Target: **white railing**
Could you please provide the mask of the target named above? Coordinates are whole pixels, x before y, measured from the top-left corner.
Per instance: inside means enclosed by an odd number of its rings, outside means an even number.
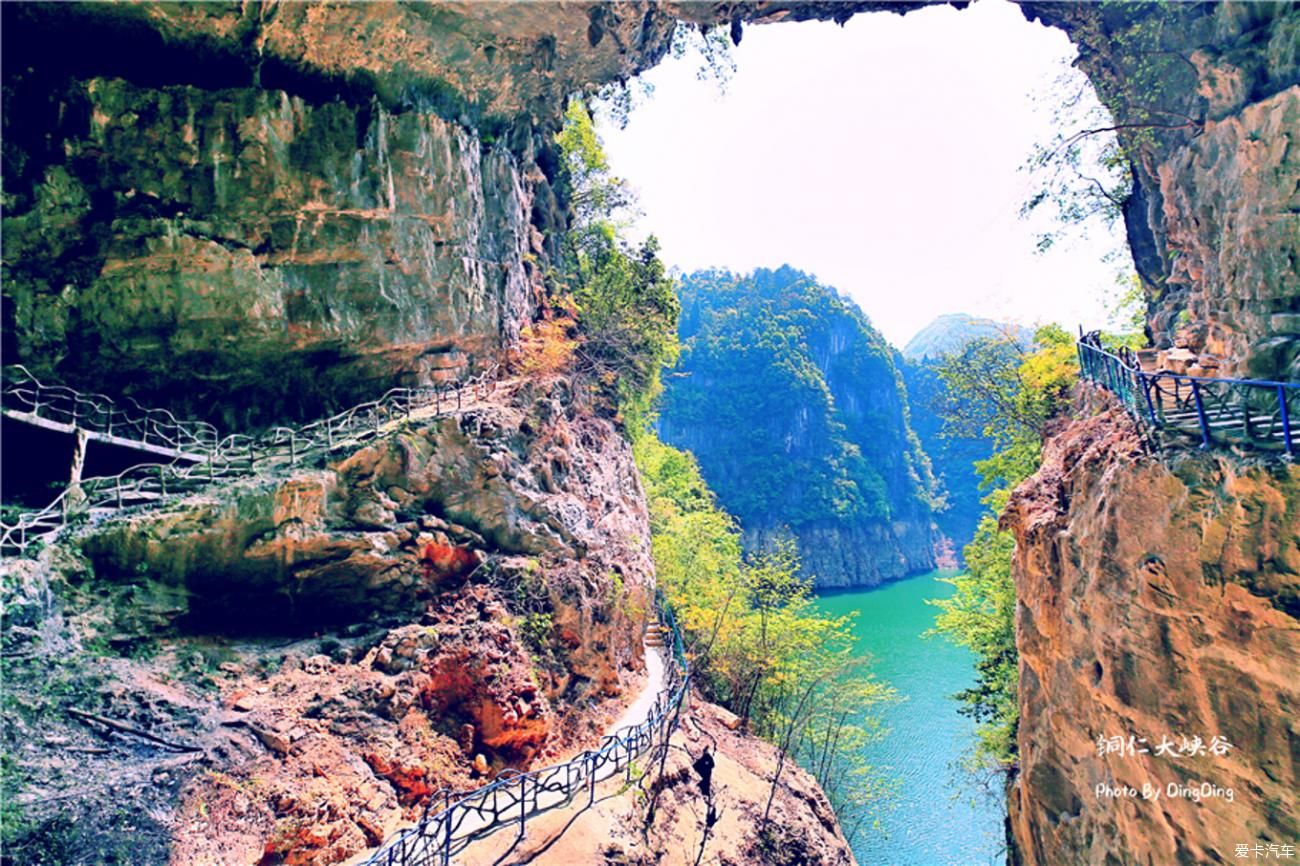
[[[164,410],[145,409],[133,403],[125,410],[101,395],[84,395],[63,386],[42,385],[23,368],[17,368],[13,388],[7,379],[1,394],[5,408],[61,423],[96,425],[96,433],[113,429],[116,440],[172,448],[185,453],[183,462],[139,464],[114,476],[87,478],[70,487],[43,509],[20,512],[16,518],[0,518],[0,555],[25,555],[34,542],[44,542],[79,516],[134,506],[155,505],[166,499],[194,492],[214,482],[295,465],[342,447],[359,444],[379,434],[388,423],[409,418],[432,407],[434,416],[458,410],[477,399],[485,399],[496,387],[499,368],[494,364],[480,375],[459,383],[392,389],[379,398],[299,427],[277,426],[256,435],[235,434],[218,439],[216,428],[204,422],[180,421]]]

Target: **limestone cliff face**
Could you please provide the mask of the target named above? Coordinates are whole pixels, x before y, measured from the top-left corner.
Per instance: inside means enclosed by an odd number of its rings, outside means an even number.
[[[1297,762],[1295,719],[1300,687],[1300,469],[1286,464],[1263,465],[1197,452],[1158,462],[1142,451],[1135,429],[1122,410],[1107,402],[1098,415],[1060,428],[1046,448],[1042,470],[1018,490],[1004,520],[1015,532],[1021,703],[1019,776],[1011,791],[1011,824],[1024,864],[1232,863],[1237,844],[1285,844],[1300,833],[1296,810]],[[1232,745],[1225,755],[1179,753],[1185,738],[1223,738]],[[1145,753],[1098,753],[1098,738],[1132,737]],[[1157,754],[1164,739],[1177,745],[1173,754]],[[1159,799],[1143,799],[1143,788],[1159,792]]]
[[[1260,378],[1300,379],[1300,216],[1296,191],[1300,176],[1300,156],[1294,142],[1300,123],[1300,14],[1292,4],[1200,3],[1166,7],[1149,4],[1114,5],[1023,2],[1026,16],[1064,29],[1080,50],[1079,63],[1113,113],[1130,156],[1136,189],[1123,214],[1138,270],[1149,286],[1151,335],[1160,349],[1181,345],[1230,372]]]
[[[5,355],[73,385],[128,394],[237,426],[291,417],[308,418],[370,397],[395,384],[449,377],[486,363],[530,321],[540,290],[540,236],[531,223],[543,179],[530,138],[514,150],[432,112],[390,110],[374,97],[335,101],[318,93],[243,87],[204,88],[175,79],[156,84],[130,69],[126,77],[75,77],[54,65],[67,56],[42,55],[31,72],[6,83]]]
[[[392,387],[485,365],[534,313],[545,269],[566,219],[553,138],[569,94],[625,79],[664,57],[679,16],[700,21],[848,16],[857,9],[899,6],[887,3],[652,4],[630,3],[306,4],[7,4],[4,8],[4,352],[46,378],[235,424],[313,417]]]
[[[805,572],[822,588],[869,586],[934,567],[937,536],[931,510],[934,483],[928,460],[910,426],[907,396],[890,348],[855,305],[808,275],[787,266],[741,276],[715,270],[686,275],[680,284],[682,357],[666,381],[659,429],[665,441],[692,452],[723,507],[739,519],[748,550],[759,551],[788,535],[796,539]]]
[[[26,862],[66,849],[91,862],[111,862],[115,850],[130,844],[132,864],[338,863],[377,845],[403,822],[419,816],[436,790],[474,788],[503,768],[545,764],[593,745],[641,686],[642,638],[653,581],[648,520],[630,448],[609,423],[577,409],[562,379],[503,386],[494,398],[456,415],[414,421],[347,452],[78,531],[34,560],[5,559],[1,599],[5,612],[6,679],[3,748],[21,770],[4,787],[21,809],[22,823],[6,829],[6,852]],[[119,721],[174,745],[114,734],[68,713],[73,710]],[[83,757],[75,775],[67,771],[67,754]]]
[[[1300,567],[1300,478],[1292,465],[1218,455],[1145,453],[1121,411],[1064,424],[1045,448],[1043,469],[1017,492],[1003,523],[1015,532],[1021,698],[1020,767],[1010,795],[1010,830],[1023,863],[1231,863],[1237,844],[1282,843],[1300,833],[1295,821],[1297,602]],[[1137,186],[1123,213],[1135,259],[1148,288],[1150,333],[1157,347],[1185,349],[1189,371],[1300,379],[1300,285],[1297,281],[1300,229],[1295,196],[1300,168],[1294,141],[1300,125],[1299,15],[1292,5],[1194,4],[1173,8],[1026,3],[1026,14],[1064,29],[1080,47],[1079,63],[1117,116]],[[1162,739],[1219,736],[1233,744],[1224,756],[1155,756]],[[1098,754],[1097,737],[1146,737],[1145,755]],[[1185,790],[1208,782],[1211,795],[1195,802]],[[1142,800],[1144,783],[1162,797]]]

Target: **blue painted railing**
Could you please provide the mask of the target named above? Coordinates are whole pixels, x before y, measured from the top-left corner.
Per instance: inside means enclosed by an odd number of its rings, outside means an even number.
[[[1077,343],[1082,378],[1112,392],[1138,420],[1149,428],[1199,438],[1201,448],[1223,445],[1282,451],[1292,457],[1300,444],[1297,440],[1296,420],[1300,415],[1300,383],[1182,375],[1163,370],[1151,372],[1142,370],[1135,353],[1128,349],[1107,350],[1096,332],[1081,336]]]
[[[416,826],[400,832],[365,861],[364,866],[449,866],[453,856],[475,841],[506,827],[515,827],[522,838],[529,817],[566,806],[585,793],[588,806],[594,803],[596,783],[625,771],[631,781],[633,761],[656,746],[665,746],[672,734],[689,687],[690,675],[680,631],[662,593],[656,593],[656,606],[661,623],[670,631],[672,642],[666,654],[665,683],[645,721],[604,736],[596,750],[587,750],[565,763],[527,772],[504,771],[490,784],[466,793],[443,792],[432,797],[430,807],[441,801],[439,812],[427,812]]]

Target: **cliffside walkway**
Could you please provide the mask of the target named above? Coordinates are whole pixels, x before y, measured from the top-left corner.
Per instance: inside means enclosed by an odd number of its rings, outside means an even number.
[[[567,762],[528,772],[505,771],[488,785],[469,792],[435,794],[429,804],[441,804],[440,810],[427,812],[416,826],[403,831],[362,862],[362,866],[449,866],[453,857],[475,842],[505,828],[515,828],[518,840],[524,837],[529,819],[548,811],[578,804],[581,810],[595,804],[597,784],[622,772],[630,783],[635,760],[665,747],[675,729],[689,687],[690,673],[681,636],[670,608],[659,593],[655,602],[662,626],[652,626],[647,638],[647,664],[652,679],[645,692],[622,716],[614,731],[604,736],[596,750],[584,751]],[[654,688],[656,667],[660,670],[659,688]]]
[[[1097,331],[1081,336],[1077,343],[1082,378],[1113,393],[1138,422],[1152,431],[1168,434],[1183,442],[1199,440],[1200,447],[1229,446],[1265,451],[1281,451],[1291,458],[1300,446],[1300,430],[1296,429],[1300,403],[1300,383],[1182,375],[1165,370],[1146,371],[1130,349],[1108,350],[1103,346]]]
[[[47,507],[0,518],[0,555],[25,555],[37,542],[44,542],[73,521],[105,516],[128,507],[155,505],[173,497],[193,493],[219,481],[266,473],[365,442],[401,422],[456,412],[490,396],[498,384],[496,364],[480,375],[462,382],[413,388],[399,388],[337,414],[299,427],[276,426],[257,435],[233,434],[222,438],[215,427],[205,422],[179,419],[166,410],[146,408],[131,400],[118,401],[101,394],[84,394],[66,386],[43,384],[21,365],[6,368],[0,395],[0,411],[5,417],[52,431],[70,433],[172,459],[166,463],[141,463],[113,476],[76,479]]]

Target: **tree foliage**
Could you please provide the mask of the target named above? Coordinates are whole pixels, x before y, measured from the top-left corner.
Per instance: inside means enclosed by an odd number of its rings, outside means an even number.
[[[623,239],[619,219],[634,203],[626,183],[613,176],[588,111],[578,99],[569,104],[565,125],[558,138],[562,159],[561,187],[572,207],[572,223],[564,238],[561,267],[552,279],[554,317],[571,317],[576,324],[575,372],[593,391],[611,396],[632,428],[638,430],[660,388],[660,370],[676,361],[677,349],[676,329],[679,310],[673,283],[658,256],[658,243],[653,236],[637,247]]]
[[[622,412],[647,492],[658,583],[667,595],[688,640],[697,684],[713,699],[733,709],[747,726],[778,744],[782,769],[787,759],[800,760],[822,778],[839,809],[861,813],[878,796],[882,783],[861,764],[862,744],[881,731],[865,710],[893,693],[870,677],[853,657],[851,619],[827,617],[818,610],[809,583],[799,577],[799,558],[792,542],[746,560],[735,521],[718,507],[692,456],[662,444],[649,427],[661,370],[676,359],[679,305],[652,238],[635,248],[621,237],[617,216],[632,205],[625,184],[613,177],[585,107],[572,102],[558,140],[562,157],[562,190],[573,206],[573,221],[565,237],[563,263],[553,279],[552,314],[528,333],[525,360],[541,369],[569,363],[581,384],[612,397]],[[771,781],[773,795],[782,778],[780,770]]]
[[[799,576],[799,559],[793,542],[780,543],[766,553],[745,559],[736,522],[718,507],[692,455],[665,445],[648,430],[634,440],[634,452],[647,492],[658,583],[672,604],[687,641],[698,686],[711,699],[733,710],[749,728],[777,743],[783,757],[797,759],[823,782],[841,815],[859,815],[879,798],[884,783],[860,761],[864,743],[884,733],[869,708],[892,697],[892,690],[873,679],[853,653],[852,618],[826,616],[817,607],[808,582]]]
[[[1048,421],[1065,407],[1067,391],[1078,372],[1073,338],[1059,326],[1049,325],[1036,330],[1034,347],[1027,351],[1011,339],[988,338],[972,342],[963,353],[949,357],[938,371],[945,385],[942,410],[946,435],[966,437],[979,434],[994,442],[994,454],[976,464],[988,511],[981,519],[974,539],[965,549],[966,573],[950,580],[956,591],[948,598],[931,602],[939,608],[934,631],[969,649],[976,655],[976,684],[955,696],[963,703],[963,711],[977,720],[973,766],[1010,768],[1017,757],[1016,733],[1019,719],[1018,688],[1018,657],[1015,640],[1016,593],[1011,568],[1014,538],[998,526],[1012,489],[1038,469]]]
[[[1144,161],[1143,153],[1158,149],[1162,144],[1200,133],[1204,125],[1204,100],[1198,93],[1199,76],[1195,64],[1184,51],[1188,33],[1204,25],[1200,20],[1212,10],[1208,4],[1171,3],[1163,1],[1106,0],[1090,8],[1091,24],[1105,32],[1105,51],[1092,53],[1078,63],[1089,73],[1071,68],[1062,72],[1053,85],[1052,140],[1036,145],[1024,167],[1033,177],[1034,191],[1021,207],[1023,217],[1048,204],[1054,212],[1054,225],[1039,235],[1039,250],[1047,250],[1069,230],[1086,235],[1090,222],[1111,226],[1120,216],[1134,190],[1133,176]]]
[[[1078,70],[1069,67],[1057,76],[1053,89],[1056,99],[1051,112],[1053,136],[1049,141],[1035,144],[1021,169],[1029,175],[1033,191],[1020,205],[1020,217],[1027,218],[1045,209],[1048,214],[1048,226],[1037,234],[1037,249],[1041,253],[1054,247],[1070,231],[1087,238],[1091,226],[1099,225],[1108,230],[1122,218],[1124,205],[1134,190],[1128,154],[1121,145],[1111,113],[1098,99],[1092,83]]]

